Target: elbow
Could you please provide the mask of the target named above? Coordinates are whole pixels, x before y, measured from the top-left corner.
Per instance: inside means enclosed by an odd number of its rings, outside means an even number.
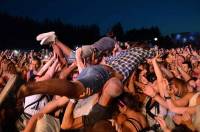
[[[66,130],[71,129],[72,128],[72,124],[65,122],[67,123],[62,123],[61,125],[61,129]]]

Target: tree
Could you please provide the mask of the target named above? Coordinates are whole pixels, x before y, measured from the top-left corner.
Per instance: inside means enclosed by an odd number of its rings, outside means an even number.
[[[112,30],[115,35],[117,39],[117,40],[122,41],[124,40],[124,31],[122,26],[120,22],[118,22],[118,23],[112,26],[111,30],[111,32]]]

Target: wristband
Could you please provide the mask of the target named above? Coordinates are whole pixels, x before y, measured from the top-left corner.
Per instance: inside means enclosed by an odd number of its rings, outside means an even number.
[[[172,98],[169,96],[165,97],[167,96],[164,96],[165,100],[168,100]]]
[[[77,102],[76,101],[75,99],[70,99],[69,101],[73,103]]]

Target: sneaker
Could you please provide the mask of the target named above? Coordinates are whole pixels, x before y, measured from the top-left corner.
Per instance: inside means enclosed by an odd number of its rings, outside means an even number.
[[[56,39],[56,36],[54,31],[50,32],[44,33],[38,35],[36,38],[37,41],[40,41],[41,46],[42,45],[47,44],[54,43]]]

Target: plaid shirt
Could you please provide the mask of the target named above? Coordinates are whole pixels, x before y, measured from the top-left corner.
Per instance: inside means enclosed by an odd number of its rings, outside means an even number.
[[[137,47],[122,51],[118,54],[118,55],[106,58],[106,64],[107,64],[113,68],[114,70],[118,72],[122,75],[123,75],[123,81],[125,81],[130,75],[141,63],[145,61],[145,59],[150,58],[156,55],[154,50],[146,50],[142,48]]]

